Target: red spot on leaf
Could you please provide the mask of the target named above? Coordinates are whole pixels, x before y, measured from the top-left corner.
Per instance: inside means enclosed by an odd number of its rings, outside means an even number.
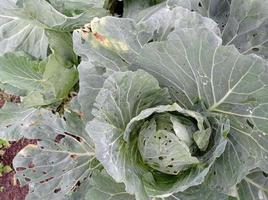
[[[97,40],[103,43],[106,41],[106,38],[102,35],[96,32],[94,33],[93,34],[96,39]]]
[[[24,167],[18,167],[17,166],[16,171],[20,172],[26,170],[26,168]]]
[[[28,166],[30,169],[35,167],[34,163],[31,161],[28,165]]]
[[[72,154],[69,156],[73,159],[74,159],[78,156],[76,154]]]
[[[41,184],[49,181],[55,177],[50,177],[44,180],[40,181]]]
[[[57,143],[61,143],[59,142],[66,136],[62,134],[58,134],[55,139],[54,141]]]

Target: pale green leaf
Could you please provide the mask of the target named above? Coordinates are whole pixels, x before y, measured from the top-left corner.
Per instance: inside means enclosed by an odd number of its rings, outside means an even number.
[[[242,54],[248,54],[253,53],[257,54],[266,58],[268,57],[268,38],[267,29],[268,9],[268,5],[267,1],[259,0],[250,1],[248,0],[237,0],[233,1],[229,0],[190,0],[191,5],[188,8],[194,11],[198,12],[204,16],[212,18],[218,25],[222,32],[223,44],[227,45],[234,44]]]
[[[58,60],[62,60],[65,67],[70,68],[74,66],[72,65],[77,65],[78,63],[78,58],[76,54],[74,53],[73,48],[72,38],[70,33],[65,32],[61,32],[49,30],[47,30],[45,31],[48,38],[50,48],[56,56]]]
[[[17,177],[22,185],[29,184],[30,189],[26,199],[67,199],[79,185],[89,184],[91,173],[99,168],[99,164],[95,157],[95,152],[88,134],[84,130],[84,126],[78,115],[74,113],[66,113],[65,117],[67,121],[45,110],[40,110],[25,121],[21,135],[29,139],[38,139],[37,145],[28,145],[18,153],[13,161],[13,165],[16,171]]]
[[[164,130],[156,130],[156,122],[152,118],[146,126],[142,128],[139,134],[138,139],[138,143],[139,151],[142,157],[144,163],[157,170],[164,173],[176,175],[188,165],[194,164],[198,164],[199,160],[195,157],[191,155],[190,148],[183,142],[172,132]]]
[[[72,16],[86,11],[92,9],[99,9],[100,13],[101,12],[101,8],[103,8],[105,0],[49,0],[49,1],[53,7],[62,13],[67,15],[68,16]]]
[[[21,105],[12,103],[6,102],[4,106],[0,109],[0,138],[10,141],[14,141],[17,140],[21,138],[20,132],[24,124],[24,121],[31,116],[36,112],[36,110],[31,108],[27,109],[28,108],[23,108]]]
[[[142,14],[138,19],[120,18],[110,17],[110,16],[102,18],[95,18],[90,24],[91,32],[82,35],[93,44],[92,47],[99,51],[100,46],[107,51],[113,52],[109,54],[118,55],[116,56],[129,64],[133,63],[143,47],[149,42],[166,40],[168,35],[174,30],[175,26],[193,27],[201,25],[218,33],[219,35],[219,31],[215,22],[207,18],[201,17],[201,15],[191,12],[181,7],[169,7],[169,4],[162,4],[157,7],[155,14],[154,12],[144,16]]]
[[[92,187],[87,191],[86,200],[102,200],[106,199],[113,200],[135,200],[135,197],[125,192],[125,188],[124,184],[120,183],[116,183],[107,173],[103,172],[99,173],[93,174],[91,183]]]
[[[22,53],[17,52],[15,53],[8,53],[3,56],[0,56],[0,68],[1,72],[0,77],[0,82],[7,84],[11,86],[19,89],[25,91],[22,100],[23,105],[27,107],[37,106],[50,104],[54,102],[62,100],[62,98],[66,97],[71,89],[77,81],[78,76],[76,68],[72,65],[68,69],[65,65],[68,61],[63,59],[56,54],[51,54],[47,61],[40,61],[34,60],[28,56]]]
[[[124,3],[123,17],[127,17],[130,18],[134,17],[141,11],[147,8],[155,5],[159,3],[165,1],[163,0],[125,0]]]
[[[55,53],[48,58],[48,61],[43,76],[44,83],[43,84],[46,92],[50,92],[52,90],[54,94],[55,97],[59,99],[63,98],[67,96],[70,90],[78,80],[78,74],[76,68],[73,66],[68,68],[64,65],[65,60],[63,58],[59,59]]]
[[[267,174],[264,173],[260,171],[258,172],[256,172],[252,173],[245,178],[241,183],[237,185],[237,193],[238,199],[243,200],[243,199],[252,200],[267,200],[268,198],[268,179]]]
[[[197,200],[197,198],[201,200],[228,200],[228,196],[224,194],[218,192],[214,190],[209,189],[205,181],[204,183],[198,186],[192,187],[188,189],[184,192],[172,194],[170,197],[165,198],[165,200]]]
[[[45,64],[44,63],[37,61],[32,60],[30,57],[22,53],[8,53],[3,56],[0,56],[0,82],[5,83],[22,90],[32,91],[33,90],[41,90],[42,74],[40,71],[41,65]]]
[[[48,44],[48,40],[45,34],[45,29],[51,29],[59,31],[65,31],[69,32],[91,20],[94,16],[101,16],[105,15],[105,12],[98,10],[93,10],[87,11],[79,15],[72,17],[67,17],[62,14],[52,7],[47,1],[43,0],[19,0],[16,5],[13,0],[6,0],[0,2],[0,28],[1,32],[0,39],[0,48],[1,46],[0,54],[3,54],[7,52],[18,51],[24,51],[28,53],[37,58],[44,58],[47,56]]]
[[[222,36],[224,44],[234,44],[238,48],[240,52],[244,54],[255,53],[264,57],[268,59],[268,30],[267,26],[268,16],[268,1],[258,0],[251,1],[245,0],[237,0],[232,2],[230,8],[230,14],[226,25],[222,33]]]
[[[5,93],[14,95],[18,96],[22,96],[26,95],[27,91],[22,89],[17,88],[11,85],[6,83],[1,83],[0,81],[0,90],[4,91]]]
[[[89,37],[86,41],[81,38],[81,34],[75,30],[73,34],[73,39],[74,49],[77,55],[81,56],[81,62],[78,67],[79,75],[79,83],[80,89],[78,95],[78,101],[81,106],[81,110],[83,111],[83,118],[87,121],[93,118],[91,113],[95,99],[99,91],[102,87],[105,79],[112,73],[116,71],[124,71],[127,69],[126,65],[114,52],[107,50],[99,45],[94,37],[90,35],[87,36]]]

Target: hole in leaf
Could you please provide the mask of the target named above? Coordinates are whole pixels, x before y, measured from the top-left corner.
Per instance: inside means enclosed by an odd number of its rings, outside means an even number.
[[[199,7],[202,7],[202,5],[200,1],[198,4]]]
[[[164,159],[161,155],[159,158],[159,160],[163,160]]]
[[[45,183],[53,179],[55,177],[50,177],[44,180],[40,181],[41,184]]]
[[[247,119],[246,121],[249,126],[253,129],[254,127],[254,125]]]
[[[57,143],[61,143],[60,142],[64,137],[65,139],[65,135],[61,134],[58,134],[55,139],[54,141]]]
[[[168,165],[169,168],[172,168],[174,166],[172,165]]]
[[[17,167],[16,170],[16,171],[20,172],[21,171],[23,171],[27,169],[24,167]]]
[[[25,177],[25,181],[30,182],[32,180],[29,178]]]
[[[79,142],[83,141],[82,140],[81,138],[70,133],[66,132],[63,133],[65,134],[72,137],[78,141]]]
[[[74,193],[75,192],[77,188],[81,185],[80,181],[77,181],[76,185],[71,189]]]
[[[266,177],[268,177],[268,174],[264,172],[263,171],[263,175]]]
[[[69,156],[73,159],[74,159],[78,156],[76,154],[72,154]]]
[[[57,193],[61,191],[61,188],[56,188],[54,191],[54,193]]]
[[[257,47],[253,48],[252,47],[252,51],[256,51],[255,52],[259,51],[259,48],[255,48]]]
[[[30,169],[35,167],[34,163],[31,161],[28,165],[28,166]]]

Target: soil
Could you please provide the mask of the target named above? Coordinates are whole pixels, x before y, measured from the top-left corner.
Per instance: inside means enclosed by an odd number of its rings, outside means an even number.
[[[0,162],[1,162],[5,165],[11,166],[13,170],[9,173],[5,173],[1,176],[0,177],[0,187],[4,187],[1,189],[3,190],[0,194],[0,199],[3,200],[24,200],[28,192],[28,186],[25,186],[21,187],[17,179],[16,179],[14,170],[12,165],[12,161],[16,154],[23,148],[29,144],[34,144],[37,142],[34,140],[22,139],[16,142],[11,142],[11,146],[6,149],[1,149],[5,151],[3,155],[3,156],[0,157]]]

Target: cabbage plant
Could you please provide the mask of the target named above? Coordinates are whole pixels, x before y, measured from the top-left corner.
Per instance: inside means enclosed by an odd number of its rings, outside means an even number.
[[[267,44],[268,3],[264,0],[158,0],[137,1],[127,0],[120,2],[114,0],[100,1],[69,0],[65,1],[0,0],[1,33],[0,42],[0,88],[7,93],[20,96],[21,101],[18,105],[8,101],[0,111],[0,137],[7,140],[14,141],[23,137],[36,140],[36,144],[28,145],[17,154],[12,163],[21,185],[29,185],[29,192],[26,199],[143,200],[249,200],[257,199],[264,200],[268,198],[268,125],[268,102],[267,90],[268,81]],[[14,29],[7,28],[16,24]],[[20,40],[23,35],[26,39]]]

